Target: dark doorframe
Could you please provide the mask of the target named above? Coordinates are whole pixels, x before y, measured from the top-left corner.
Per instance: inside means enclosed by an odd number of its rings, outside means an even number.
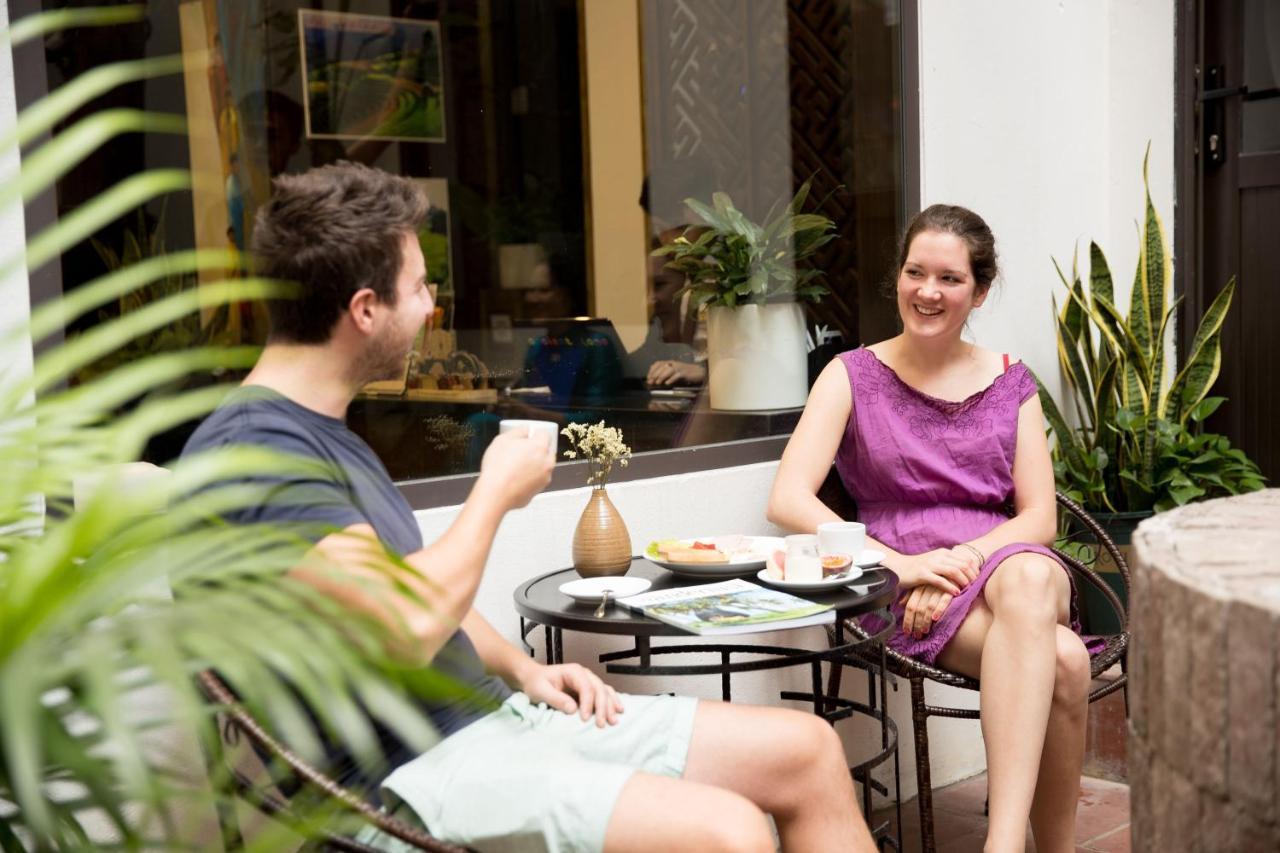
[[[1197,133],[1199,123],[1197,97],[1199,92],[1200,14],[1201,0],[1178,0],[1175,12],[1175,109],[1174,134],[1175,210],[1172,245],[1175,260],[1173,279],[1175,296],[1185,296],[1178,324],[1178,353],[1185,353],[1194,333],[1194,319],[1203,315],[1205,306],[1200,303],[1198,290],[1190,284],[1199,277],[1195,273],[1199,259],[1198,218],[1200,191],[1196,163],[1198,154]]]
[[[1280,143],[1273,127],[1248,143],[1245,132],[1262,130],[1261,118],[1248,112],[1245,104],[1280,97],[1275,78],[1262,74],[1248,80],[1246,51],[1269,49],[1261,35],[1280,25],[1257,0],[1178,0],[1176,11],[1176,50],[1175,183],[1179,209],[1174,231],[1175,289],[1187,298],[1179,325],[1179,355],[1185,357],[1201,315],[1230,279],[1237,280],[1236,296],[1222,331],[1222,368],[1212,393],[1230,400],[1209,422],[1209,429],[1225,434],[1257,462],[1265,475],[1280,477],[1280,435],[1273,425],[1280,414],[1280,339],[1273,328],[1280,313],[1280,247],[1274,237],[1280,218]]]

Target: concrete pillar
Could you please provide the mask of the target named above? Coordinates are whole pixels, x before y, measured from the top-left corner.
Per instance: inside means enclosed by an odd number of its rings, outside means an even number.
[[[1280,850],[1280,787],[1277,770],[1280,636],[1280,488],[1237,497],[1204,502],[1157,515],[1140,526],[1134,538],[1133,639],[1130,652],[1132,715],[1130,720],[1133,850],[1140,851]]]

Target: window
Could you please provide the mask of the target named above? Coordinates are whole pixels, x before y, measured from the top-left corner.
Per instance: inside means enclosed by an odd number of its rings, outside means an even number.
[[[46,41],[41,58],[50,90],[94,66],[141,57],[182,55],[183,73],[113,89],[85,109],[125,106],[185,115],[188,135],[121,136],[88,157],[57,185],[56,212],[64,215],[122,176],[161,166],[190,167],[194,190],[148,204],[64,255],[54,275],[54,291],[68,292],[139,256],[193,247],[244,247],[272,176],[342,159],[359,160],[421,181],[434,206],[420,236],[439,307],[402,379],[368,386],[353,403],[347,417],[400,481],[472,473],[502,417],[605,421],[620,426],[636,453],[789,434],[811,378],[835,352],[892,331],[892,307],[875,295],[888,270],[903,205],[900,33],[897,0],[748,0],[727,4],[600,0],[187,0],[140,23],[65,33]],[[731,359],[715,319],[679,293],[684,281],[650,253],[701,223],[685,201],[726,193],[746,218],[761,223],[807,180],[813,185],[807,209],[831,218],[836,238],[814,255],[830,293],[796,315],[814,348],[785,383],[749,374],[746,380],[790,392],[783,405],[729,403],[708,386]],[[261,343],[267,330],[262,306],[248,304],[199,316],[134,342],[88,369],[82,379],[141,354],[208,340]],[[201,286],[193,276],[162,282],[108,312],[128,311],[171,290]],[[148,451],[160,462],[175,456],[189,430],[180,430]],[[751,344],[775,355],[784,347],[774,330],[763,327]],[[66,332],[73,337],[101,318],[88,318]]]

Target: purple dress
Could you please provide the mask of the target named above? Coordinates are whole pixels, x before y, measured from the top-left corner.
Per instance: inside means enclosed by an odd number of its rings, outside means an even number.
[[[841,480],[858,505],[859,520],[866,524],[868,535],[899,552],[910,555],[952,546],[984,535],[1009,517],[1005,510],[1013,498],[1013,468],[1020,405],[1037,392],[1036,383],[1023,363],[1013,364],[986,388],[959,402],[941,400],[914,389],[865,347],[839,354],[848,374],[852,395],[852,412],[834,462]],[[996,567],[1013,553],[1036,552],[1062,563],[1046,546],[1013,542],[988,555],[977,579],[956,596],[931,631],[919,640],[897,631],[889,642],[891,649],[930,664],[955,634]],[[1079,633],[1074,586],[1071,607],[1071,627]],[[882,627],[882,620],[866,616],[866,627],[872,631]],[[903,605],[895,602],[892,609],[899,627],[902,623]]]

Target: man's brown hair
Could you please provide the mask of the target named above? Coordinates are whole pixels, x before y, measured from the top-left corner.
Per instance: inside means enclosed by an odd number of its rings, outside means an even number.
[[[268,302],[273,341],[307,344],[325,343],[355,292],[370,287],[381,302],[394,307],[397,298],[396,282],[401,270],[403,236],[415,234],[425,219],[429,204],[422,190],[411,180],[359,164],[343,161],[295,175],[281,175],[274,180],[272,197],[258,213],[251,244],[257,275],[299,283],[299,297]]]

